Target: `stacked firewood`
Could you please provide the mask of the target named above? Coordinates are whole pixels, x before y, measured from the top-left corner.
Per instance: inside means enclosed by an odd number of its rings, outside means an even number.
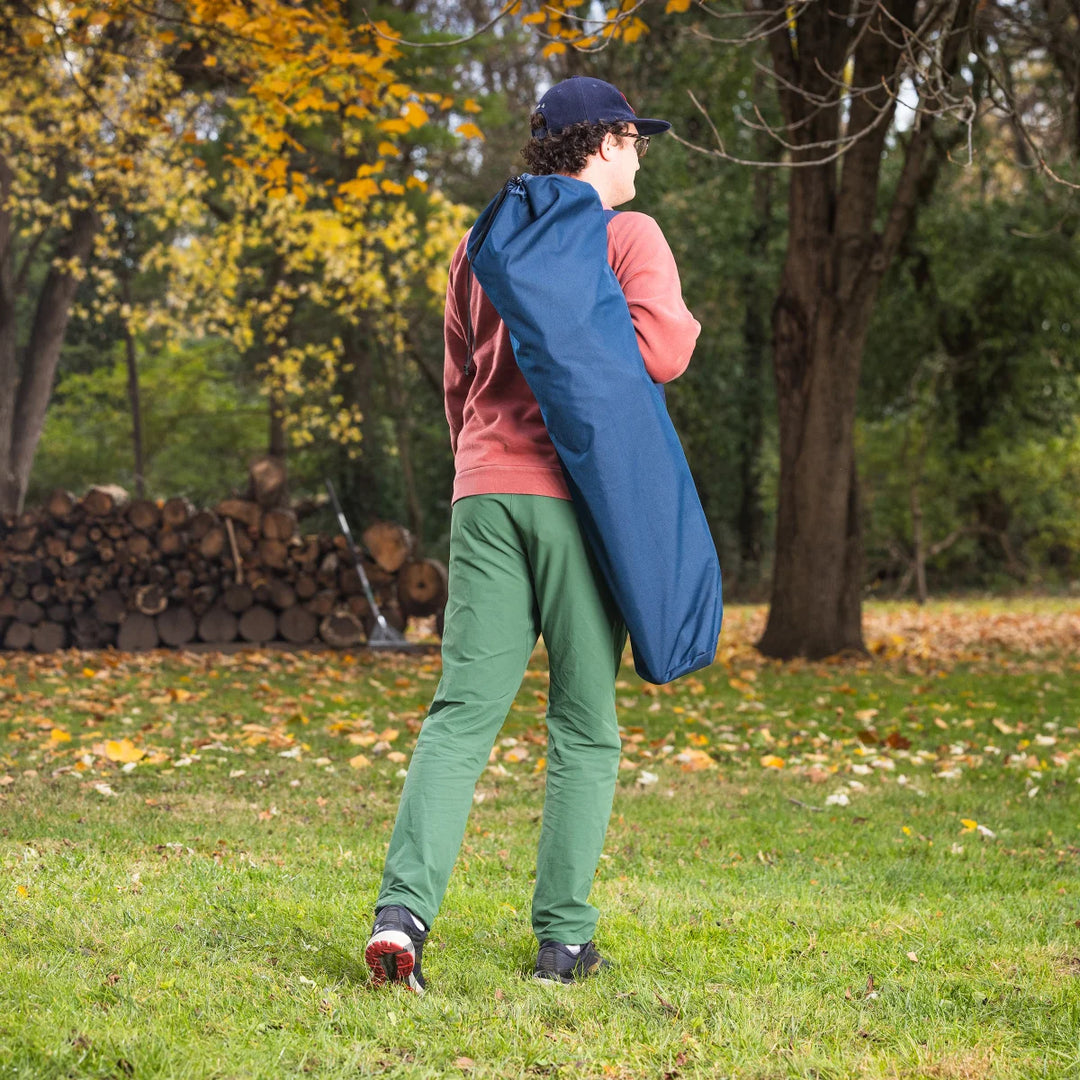
[[[93,649],[114,646],[125,652],[162,647],[226,646],[236,642],[257,646],[278,641],[296,646],[352,647],[363,643],[375,619],[354,560],[342,536],[301,535],[294,511],[247,498],[228,498],[212,508],[197,509],[182,497],[160,502],[130,498],[121,488],[95,486],[80,499],[58,490],[42,506],[0,522],[0,642],[7,649],[48,652],[67,647]],[[436,616],[439,625],[446,598],[446,569],[440,562],[416,557],[413,536],[398,524],[377,521],[363,532],[363,565],[380,611],[395,628],[403,630],[410,616]]]

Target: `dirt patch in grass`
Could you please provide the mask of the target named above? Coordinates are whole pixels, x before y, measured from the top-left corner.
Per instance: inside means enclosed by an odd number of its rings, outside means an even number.
[[[916,1070],[905,1075],[913,1077],[928,1078],[935,1080],[985,1080],[996,1075],[996,1070],[992,1053],[984,1050],[972,1050],[950,1055],[931,1061],[921,1063]]]

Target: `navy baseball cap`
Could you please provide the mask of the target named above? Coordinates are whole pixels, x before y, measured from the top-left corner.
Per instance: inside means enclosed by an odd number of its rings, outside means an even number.
[[[559,82],[545,93],[536,108],[545,118],[547,128],[534,131],[535,138],[543,138],[546,133],[557,134],[573,124],[582,123],[626,122],[635,124],[640,135],[654,135],[668,130],[672,125],[665,120],[638,117],[621,92],[612,84],[588,76],[575,76]]]

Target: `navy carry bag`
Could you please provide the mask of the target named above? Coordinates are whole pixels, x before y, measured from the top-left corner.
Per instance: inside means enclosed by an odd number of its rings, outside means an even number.
[[[715,547],[683,450],[667,413],[663,392],[646,371],[625,297],[607,260],[607,215],[593,186],[565,176],[523,176],[513,178],[485,209],[471,231],[467,253],[474,275],[509,330],[516,360],[541,409],[545,425],[559,455],[583,530],[629,630],[636,670],[643,679],[662,684],[712,663],[722,620],[721,574]]]

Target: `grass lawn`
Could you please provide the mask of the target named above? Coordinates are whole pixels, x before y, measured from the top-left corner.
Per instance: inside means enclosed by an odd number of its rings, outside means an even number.
[[[407,757],[439,674],[438,657],[285,653],[0,655],[0,1077],[205,1078],[335,1077],[904,1078],[1080,1078],[1080,618],[1073,604],[1050,602],[869,606],[865,622],[872,660],[777,665],[752,651],[761,609],[732,608],[714,667],[666,688],[642,684],[627,663],[619,687],[625,753],[615,811],[592,898],[603,911],[596,941],[617,966],[580,987],[550,987],[528,978],[536,952],[527,917],[543,787],[545,660],[538,650],[483,780],[450,889],[423,958],[429,993],[370,989],[362,952]]]

